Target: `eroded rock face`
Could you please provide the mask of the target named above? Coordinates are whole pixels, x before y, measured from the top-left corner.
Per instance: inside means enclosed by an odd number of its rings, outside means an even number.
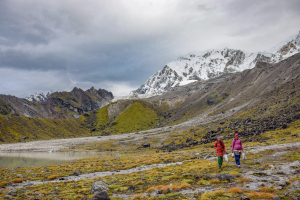
[[[107,185],[101,181],[98,181],[94,183],[90,191],[90,194],[93,194],[108,190]]]

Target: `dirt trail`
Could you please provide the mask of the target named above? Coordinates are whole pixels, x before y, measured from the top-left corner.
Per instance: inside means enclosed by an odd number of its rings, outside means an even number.
[[[20,152],[25,151],[44,152],[51,151],[58,151],[71,146],[76,145],[80,145],[93,142],[107,141],[112,140],[116,140],[132,138],[141,138],[145,136],[145,134],[151,135],[160,133],[161,131],[165,129],[166,128],[162,128],[157,130],[156,129],[152,130],[143,131],[139,132],[140,134],[131,133],[119,135],[102,136],[86,137],[79,138],[61,139],[60,139],[37,141],[22,143],[1,144],[0,147],[0,152],[5,152],[16,151]]]

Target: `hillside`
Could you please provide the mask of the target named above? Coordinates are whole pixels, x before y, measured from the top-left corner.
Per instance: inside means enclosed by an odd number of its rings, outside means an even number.
[[[48,93],[47,96],[43,95],[37,95],[33,97],[25,99],[12,96],[8,95],[0,95],[0,114],[4,116],[19,116],[41,118],[68,119],[71,118],[77,118],[85,112],[93,111],[102,107],[110,103],[113,98],[113,94],[103,89],[96,90],[94,87],[91,88],[86,91],[76,87],[70,92],[56,92]]]
[[[32,108],[31,114],[35,112],[44,111],[47,106],[51,108],[47,110],[50,116],[54,118],[62,118],[87,111],[94,110],[83,114],[80,118],[69,121],[60,121],[65,127],[69,127],[68,122],[76,123],[74,136],[79,136],[83,134],[102,135],[121,134],[140,131],[169,126],[173,126],[184,129],[201,125],[210,128],[201,133],[210,138],[211,131],[220,132],[228,137],[235,131],[240,131],[248,137],[260,134],[272,129],[283,128],[299,118],[300,54],[298,53],[276,64],[258,62],[254,68],[233,74],[227,74],[204,81],[195,82],[181,87],[177,87],[164,94],[146,99],[126,100],[120,100],[97,109],[98,105],[89,100],[95,98],[83,91],[76,88],[70,93],[64,92],[51,94],[47,104],[42,105],[23,100],[21,105],[27,109]],[[14,123],[8,124],[1,123],[1,137],[4,142],[11,141],[19,141],[20,137],[32,134],[30,130],[31,124],[29,118],[24,121],[22,125],[16,121],[23,119],[24,113],[20,113],[11,109],[9,105],[14,105],[12,100],[22,101],[14,97],[9,97],[9,99],[1,98],[12,104],[1,104],[2,122],[5,118]],[[41,126],[49,127],[49,138],[61,138],[61,134],[53,135],[55,131],[51,128],[55,120],[50,120],[50,124],[43,119],[33,119],[40,121]],[[36,136],[31,138],[42,139],[43,137]],[[25,132],[19,131],[24,127]],[[66,128],[66,132],[71,130]],[[12,127],[13,131],[9,131]]]
[[[266,125],[272,123],[274,129],[296,120],[299,113],[299,90],[300,80],[299,76],[300,72],[300,54],[297,54],[276,64],[270,64],[262,62],[258,62],[255,68],[234,74],[226,74],[213,79],[192,83],[188,85],[174,88],[165,94],[142,100],[124,100],[109,105],[85,117],[87,122],[96,134],[119,134],[149,129],[156,127],[175,126],[182,127],[186,124],[193,126],[200,123],[204,119],[207,124],[213,121],[223,122],[223,126],[217,127],[229,133],[238,130],[244,131],[249,129],[259,134],[270,129]],[[236,120],[238,125],[232,125]],[[140,115],[144,117],[135,117]],[[243,126],[249,124],[249,127]]]

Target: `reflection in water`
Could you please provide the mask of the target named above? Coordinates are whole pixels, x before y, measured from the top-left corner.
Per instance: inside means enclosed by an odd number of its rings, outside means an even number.
[[[0,153],[0,168],[7,167],[18,167],[39,166],[50,165],[61,164],[69,162],[76,159],[89,158],[99,157],[110,156],[115,156],[116,154],[112,152],[102,152],[98,153],[92,152],[22,152],[18,153],[14,152],[15,153]]]

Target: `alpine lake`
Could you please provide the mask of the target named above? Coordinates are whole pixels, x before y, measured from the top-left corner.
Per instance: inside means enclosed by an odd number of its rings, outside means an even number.
[[[0,152],[0,168],[11,168],[20,167],[39,166],[52,165],[68,163],[73,161],[77,159],[92,158],[100,157],[113,156],[117,154],[113,152]]]

